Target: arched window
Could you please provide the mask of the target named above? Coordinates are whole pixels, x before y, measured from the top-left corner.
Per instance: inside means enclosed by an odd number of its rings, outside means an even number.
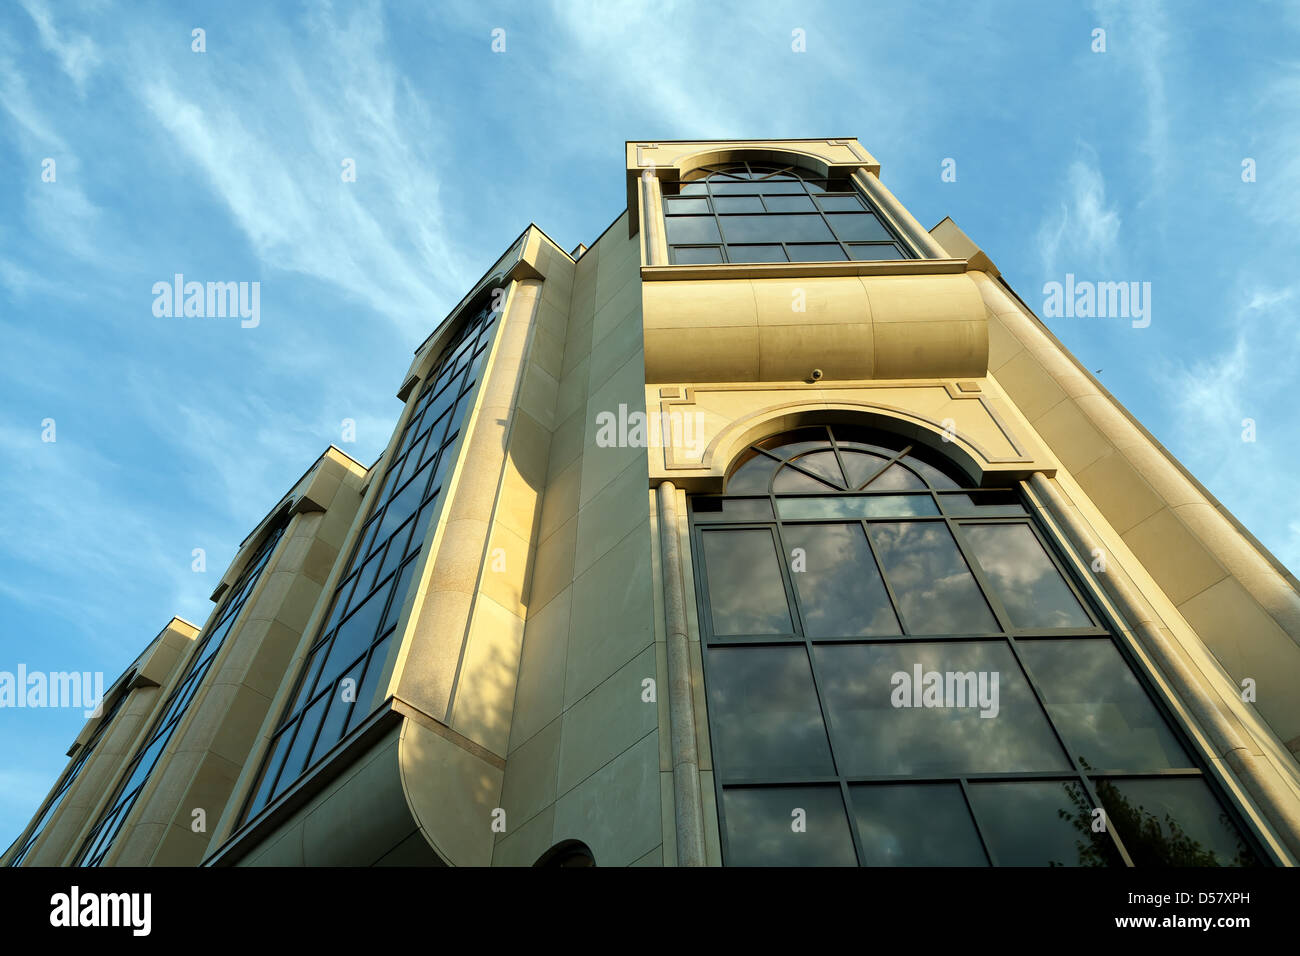
[[[691,170],[679,184],[664,183],[664,209],[670,262],[678,264],[796,262],[902,259],[915,257],[849,179],[827,179],[801,168],[754,162],[735,162]]]
[[[551,848],[538,859],[534,866],[543,868],[556,867],[592,867],[596,865],[592,852],[586,844],[577,840],[565,840]]]
[[[890,434],[837,426],[802,429],[763,440],[743,453],[722,496],[691,496],[691,518],[709,723],[725,864],[740,865],[1252,865],[1262,855],[1206,779],[1201,761],[1113,634],[1112,626],[1072,575],[1016,490],[978,490],[942,457]]]

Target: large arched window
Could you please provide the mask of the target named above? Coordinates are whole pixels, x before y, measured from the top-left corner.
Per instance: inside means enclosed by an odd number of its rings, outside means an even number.
[[[685,175],[679,184],[664,183],[664,210],[670,262],[678,264],[848,261],[914,258],[904,243],[895,235],[849,179],[826,179],[801,168],[754,162],[735,162],[695,169]]]
[[[1251,865],[1262,855],[1205,777],[1201,761],[1129,659],[1129,655],[1015,490],[978,490],[942,457],[895,436],[836,426],[801,429],[761,441],[743,454],[722,496],[692,496],[691,517],[708,712],[725,864],[742,865]]]

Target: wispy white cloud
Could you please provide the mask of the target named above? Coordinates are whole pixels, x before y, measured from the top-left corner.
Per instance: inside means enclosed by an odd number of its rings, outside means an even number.
[[[1069,271],[1106,268],[1117,248],[1122,219],[1115,205],[1107,203],[1105,182],[1097,163],[1095,152],[1089,149],[1085,154],[1071,163],[1065,176],[1065,194],[1060,198],[1058,208],[1045,215],[1038,230],[1038,241],[1044,274],[1054,275],[1063,268]]]
[[[54,22],[52,11],[43,0],[21,0],[23,7],[35,23],[42,46],[55,56],[64,72],[72,79],[80,93],[84,93],[87,80],[101,63],[101,56],[97,46],[88,35],[72,31],[61,31]]]
[[[295,44],[270,25],[265,35],[267,72],[215,76],[203,71],[166,71],[143,56],[131,65],[132,84],[144,106],[227,209],[265,268],[308,275],[338,289],[387,318],[412,337],[426,333],[441,304],[458,299],[470,274],[442,225],[439,165],[435,148],[440,133],[422,96],[403,81],[391,64],[381,13],[373,5],[354,10],[346,22],[337,22],[326,8],[309,21],[310,45]],[[356,182],[342,181],[343,160],[355,160]]]
[[[1280,534],[1276,515],[1265,510],[1267,501],[1294,501],[1300,494],[1300,478],[1293,466],[1295,429],[1291,417],[1277,412],[1290,407],[1290,393],[1294,388],[1294,369],[1300,361],[1300,322],[1295,305],[1300,299],[1300,286],[1244,285],[1232,324],[1234,330],[1231,347],[1195,360],[1181,360],[1169,355],[1156,363],[1155,378],[1173,420],[1172,445],[1179,449],[1184,464],[1250,528],[1268,537],[1274,554],[1291,569],[1300,571],[1300,522],[1293,522]],[[1252,494],[1262,475],[1270,476],[1268,494]]]
[[[1139,144],[1149,163],[1149,174],[1140,204],[1168,190],[1173,150],[1171,135],[1171,111],[1166,82],[1175,65],[1175,55],[1171,50],[1171,33],[1164,4],[1157,0],[1141,3],[1128,3],[1121,0],[1096,0],[1092,6],[1099,20],[1109,27],[1107,56],[1118,59],[1135,77],[1135,86],[1141,97],[1142,115]]]

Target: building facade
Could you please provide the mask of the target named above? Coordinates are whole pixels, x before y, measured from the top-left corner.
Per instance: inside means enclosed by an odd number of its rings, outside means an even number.
[[[627,206],[598,239],[569,253],[530,225],[420,347],[396,393],[402,409],[387,449],[369,469],[331,446],[251,533],[217,589],[206,625],[172,620],[115,684],[72,747],[69,766],[3,861],[9,865],[1116,865],[1294,865],[1300,857],[1300,591],[1296,581],[1062,346],[951,219],[926,231],[881,183],[878,164],[855,139],[626,144]]]

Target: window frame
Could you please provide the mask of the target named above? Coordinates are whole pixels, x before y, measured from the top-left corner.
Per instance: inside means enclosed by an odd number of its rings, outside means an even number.
[[[1199,778],[1204,782],[1259,865],[1269,866],[1274,860],[1196,741],[1096,595],[1077,572],[1064,543],[1051,534],[1020,487],[980,488],[956,479],[961,470],[950,462],[940,469],[937,454],[907,437],[877,433],[899,451],[856,491],[773,492],[775,477],[806,455],[823,449],[803,448],[783,458],[762,445],[779,447],[816,429],[834,435],[838,427],[852,437],[829,442],[840,461],[840,443],[861,441],[856,425],[802,426],[751,443],[731,464],[727,479],[757,454],[773,459],[766,493],[689,494],[687,506],[711,763],[713,771],[720,851],[725,866],[731,854],[724,791],[741,789],[838,787],[858,866],[868,866],[851,795],[854,787],[875,784],[958,784],[972,825],[990,866],[999,866],[998,857],[982,826],[970,793],[970,784],[1041,780],[1080,785],[1092,808],[1104,806],[1097,789],[1102,782],[1168,778]],[[935,644],[940,643],[998,643],[1008,649],[1070,769],[1009,772],[853,775],[840,766],[835,742],[844,736],[828,706],[814,646]],[[836,772],[833,776],[764,777],[726,776],[715,753],[721,738],[715,708],[709,706],[710,648],[804,647]],[[1065,730],[1053,716],[1043,687],[1023,658],[1017,641],[1089,640],[1108,641],[1191,762],[1189,767],[1131,770],[1086,767],[1065,738]],[[815,637],[807,635],[806,613],[793,578],[782,525],[859,523],[902,633],[891,635]],[[943,522],[1002,632],[910,635],[868,527],[871,523]],[[778,563],[794,635],[715,635],[703,535],[723,529],[769,530],[778,548]],[[1013,627],[1010,613],[961,532],[962,525],[1006,524],[1029,527],[1048,559],[1094,626],[1081,628]],[[918,471],[940,513],[930,516],[800,519],[782,520],[777,498],[872,495],[867,489],[886,470],[920,448],[920,461],[948,474],[958,487],[940,490]],[[950,498],[979,491],[1015,496],[1024,515],[980,515],[974,510],[959,514],[944,508],[945,490]],[[698,507],[700,502],[767,498],[771,519],[730,519]],[[1106,828],[1119,864],[1133,868],[1133,860],[1116,827]],[[875,495],[925,494],[887,490]]]
[[[917,252],[852,180],[832,180],[800,167],[734,159],[730,162],[699,167],[687,173],[688,179],[661,185],[660,213],[662,217],[669,265],[727,264],[734,265],[892,261],[921,258]],[[739,217],[779,217],[784,216],[818,216],[828,237],[820,239],[766,239],[738,238],[728,241],[726,221]],[[670,231],[673,220],[692,217],[708,218],[719,238],[715,241],[672,242]],[[872,217],[885,235],[878,239],[843,238],[835,228],[835,216]],[[731,249],[758,245],[779,247],[786,259],[732,259]],[[716,198],[756,198],[761,210],[720,212]],[[794,252],[803,246],[837,246],[843,258],[796,258]],[[803,196],[812,208],[805,210],[769,210],[767,200]],[[678,250],[716,250],[719,260],[707,263],[678,261]],[[841,199],[853,196],[861,206],[860,211],[824,208],[821,198]],[[894,253],[880,258],[862,257],[854,253],[865,248],[889,249]],[[788,189],[764,192],[764,183],[796,183],[802,186],[801,190]],[[704,203],[704,211],[673,213],[674,204]],[[739,190],[714,193],[713,183],[741,186]],[[682,192],[682,187],[702,186],[702,191]],[[765,167],[761,175],[755,174],[755,167]],[[744,176],[736,175],[743,166]]]

